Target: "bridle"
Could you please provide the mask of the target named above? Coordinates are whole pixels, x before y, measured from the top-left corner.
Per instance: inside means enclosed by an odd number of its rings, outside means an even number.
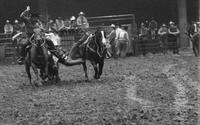
[[[90,47],[91,41],[87,44],[87,48],[91,50],[93,52],[98,54],[98,56],[102,58],[104,56],[100,54],[98,50],[100,49],[99,44],[98,46],[96,34],[93,34],[92,37],[94,38],[94,42],[97,47],[97,51],[96,51],[92,48]],[[102,42],[102,41],[101,40],[101,42]]]
[[[34,33],[29,39],[29,40],[32,46],[33,45],[37,47],[42,47],[46,44],[46,40],[42,38],[39,40],[42,40],[44,42],[38,46],[39,45],[32,41],[38,41],[38,40],[34,38],[34,34],[35,35]]]

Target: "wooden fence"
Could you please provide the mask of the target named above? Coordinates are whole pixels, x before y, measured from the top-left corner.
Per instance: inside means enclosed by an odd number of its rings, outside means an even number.
[[[143,52],[147,53],[149,52],[154,53],[158,53],[163,51],[162,45],[160,41],[161,40],[131,40],[132,43],[131,46],[129,46],[132,50],[130,54],[134,55],[135,56],[142,54]],[[10,34],[4,35],[6,34],[0,34],[0,60],[9,59],[15,60],[17,55],[17,51],[15,45],[14,46],[12,39],[11,41],[11,36]],[[61,37],[61,47],[67,52],[69,52],[72,46],[75,41],[80,38],[80,36],[72,35],[73,34]],[[167,44],[168,46],[168,50],[172,50],[176,47],[174,43],[169,41]]]
[[[16,52],[16,51],[15,47],[11,38],[13,36],[10,34],[0,34],[0,60],[2,60],[10,58],[12,59],[15,58]]]

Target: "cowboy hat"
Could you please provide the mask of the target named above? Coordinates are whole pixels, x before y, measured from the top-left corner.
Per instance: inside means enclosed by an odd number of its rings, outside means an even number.
[[[162,27],[166,27],[166,24],[162,24]]]
[[[76,18],[77,17],[73,16],[69,19],[72,21],[72,20],[76,20]]]
[[[6,23],[9,23],[11,21],[7,20],[6,19]]]
[[[80,15],[85,15],[84,12],[81,11],[79,14]]]
[[[172,21],[170,21],[169,24],[171,25],[176,24]]]
[[[111,24],[111,27],[115,27],[115,25],[113,24]]]
[[[19,22],[16,18],[15,23],[19,23]]]

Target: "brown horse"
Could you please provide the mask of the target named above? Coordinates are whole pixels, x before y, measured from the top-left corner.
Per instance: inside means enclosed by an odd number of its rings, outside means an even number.
[[[71,59],[76,59],[80,58],[85,61],[82,62],[84,63],[76,63],[74,64],[68,63],[68,59],[58,61],[61,63],[67,66],[79,65],[82,64],[85,74],[85,76],[88,80],[87,68],[86,64],[86,60],[89,60],[93,66],[95,73],[94,77],[95,79],[99,79],[102,74],[104,64],[104,60],[107,52],[107,50],[103,42],[105,39],[105,32],[100,30],[98,30],[93,34],[95,35],[90,36],[86,41],[79,46],[78,45],[78,49],[70,51],[72,53],[68,54],[70,55]]]
[[[31,66],[36,76],[36,85],[41,84],[41,82],[39,74],[38,69],[40,69],[40,72],[45,73],[42,75],[42,79],[43,81],[46,77],[47,79],[48,73],[48,51],[46,45],[46,41],[45,39],[33,40],[30,39],[31,45],[29,49],[28,50],[27,54],[25,58],[25,68],[28,75],[29,81],[32,86],[33,86],[31,77],[30,68]]]

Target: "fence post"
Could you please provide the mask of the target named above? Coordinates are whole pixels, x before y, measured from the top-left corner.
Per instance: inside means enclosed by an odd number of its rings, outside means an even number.
[[[4,60],[5,58],[5,46],[4,45],[0,45],[0,60]]]

